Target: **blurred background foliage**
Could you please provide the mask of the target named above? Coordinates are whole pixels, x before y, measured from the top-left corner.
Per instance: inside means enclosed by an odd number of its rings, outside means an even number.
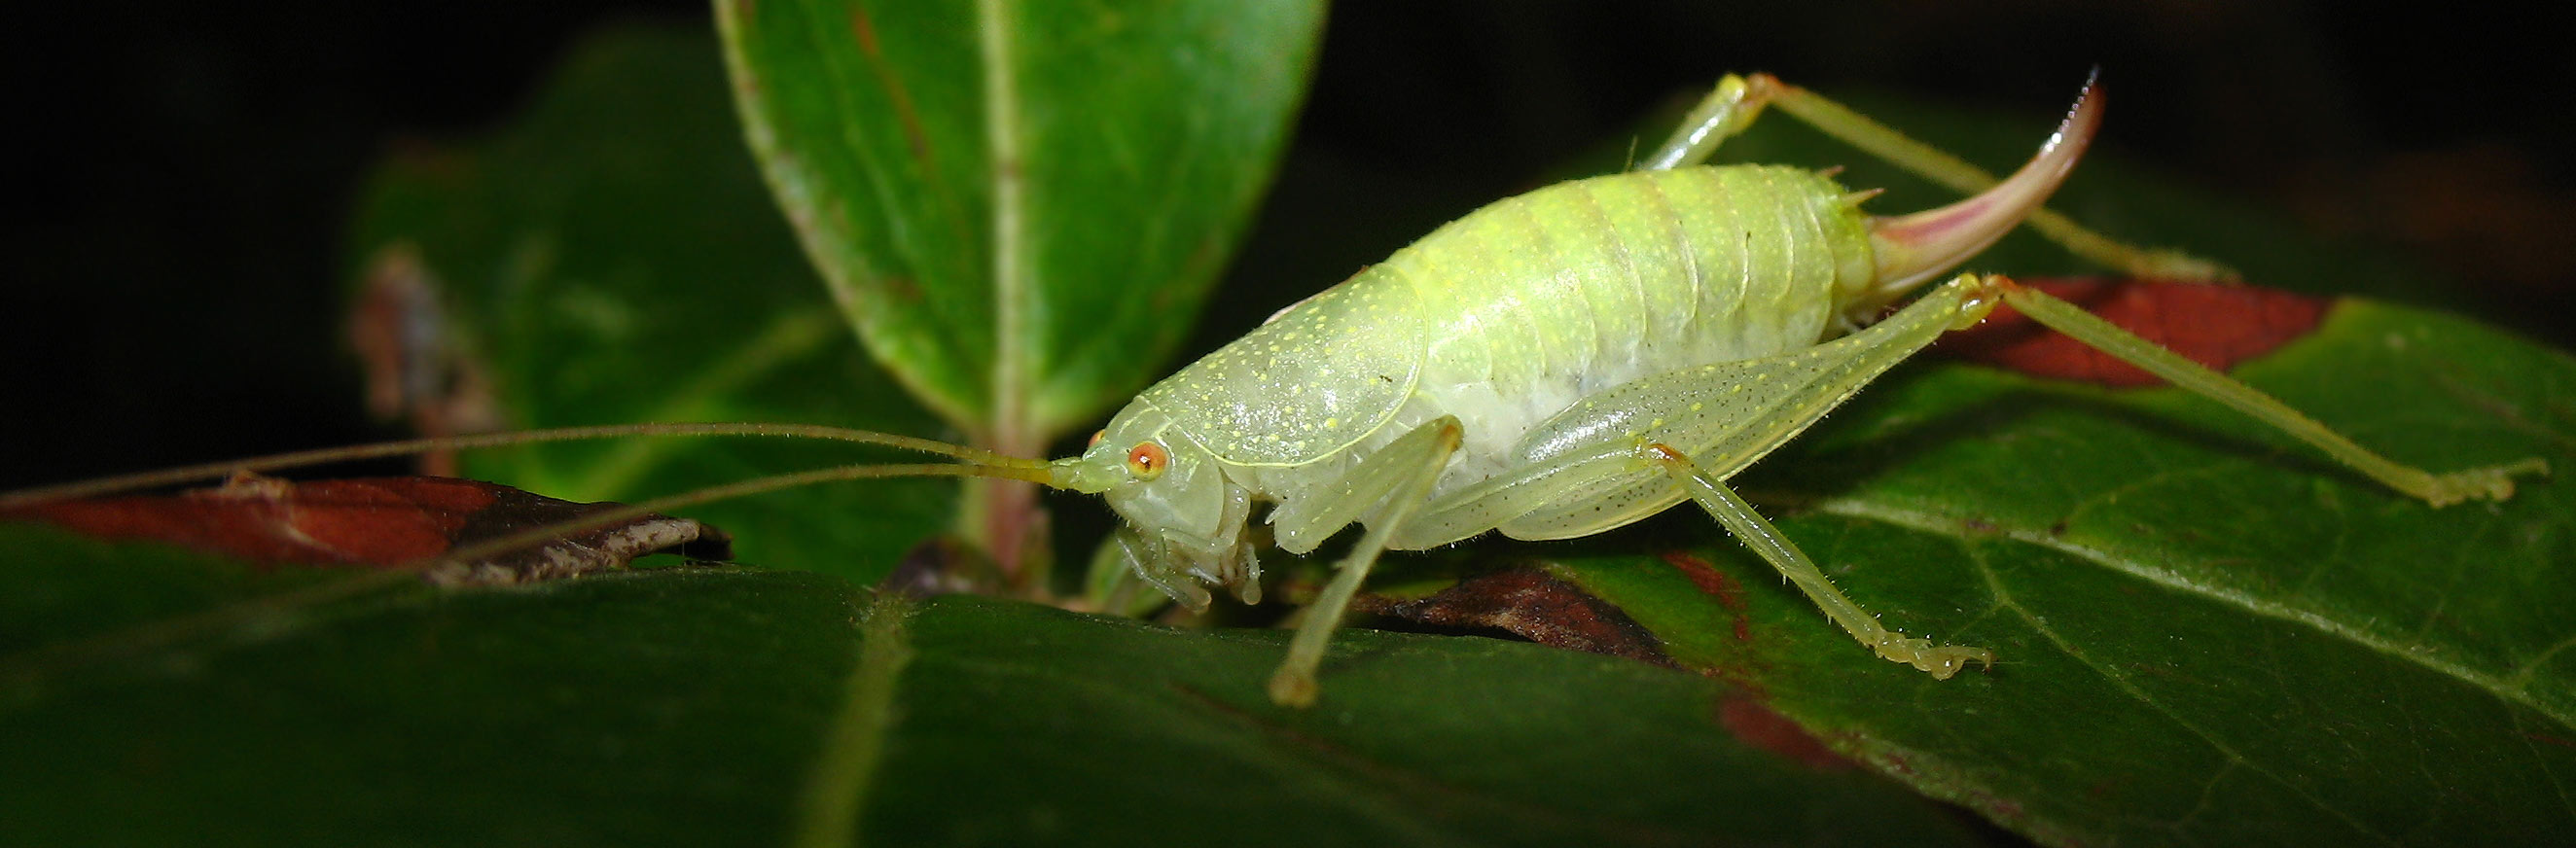
[[[1336,7],[1315,86],[1276,191],[1188,350],[1202,350],[1479,203],[1525,188],[1727,70],[1764,69],[1830,92],[1870,91],[2032,111],[2062,102],[2088,67],[2104,67],[2115,101],[2105,147],[2213,188],[2284,206],[2327,233],[2414,249],[2435,272],[2485,287],[2456,306],[2564,344],[2576,257],[2564,195],[2576,142],[2560,115],[2576,68],[2500,60],[2554,49],[2544,28],[2500,26],[2487,14],[2369,15],[2328,3],[2209,4],[2171,0],[2068,9],[2039,0],[1934,5],[1830,0],[1775,5],[1662,2],[1495,4],[1451,0]],[[572,39],[610,18],[706,19],[706,7],[690,2],[194,4],[149,0],[106,7],[50,4],[19,24],[11,61],[22,122],[7,181],[12,224],[0,233],[7,314],[42,329],[0,334],[11,413],[0,426],[0,487],[396,433],[363,417],[357,370],[340,337],[346,224],[361,177],[387,153],[486,132],[509,121]]]

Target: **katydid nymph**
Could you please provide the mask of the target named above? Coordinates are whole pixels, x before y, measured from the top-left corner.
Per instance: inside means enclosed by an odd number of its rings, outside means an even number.
[[[649,425],[432,440],[450,446],[623,434],[765,433],[841,438],[950,455],[956,463],[855,466],[784,475],[636,506],[637,511],[816,482],[905,475],[1000,476],[1103,497],[1124,522],[1110,543],[1117,566],[1188,607],[1205,608],[1215,587],[1255,602],[1263,586],[1252,526],[1266,521],[1279,548],[1304,555],[1354,524],[1365,530],[1315,599],[1268,687],[1278,704],[1311,705],[1327,641],[1383,551],[1432,549],[1493,531],[1525,541],[1586,536],[1629,524],[1692,500],[1874,653],[1945,679],[1993,652],[1903,635],[1861,608],[1726,483],[1876,378],[1938,338],[2007,303],[2049,327],[2279,428],[2392,489],[2434,505],[2511,497],[2514,477],[2547,471],[2538,458],[2440,475],[2387,460],[2257,391],[2005,277],[1963,274],[1916,293],[2023,222],[2084,257],[2139,275],[2214,277],[2214,265],[2112,242],[2038,208],[2079,160],[2099,125],[2104,98],[2092,84],[2031,162],[2001,181],[1815,95],[1763,75],[1724,78],[1665,143],[1626,172],[1559,184],[1496,202],[1456,220],[1147,389],[1108,421],[1084,453],[1048,462],[886,434],[756,425]],[[1873,192],[1848,190],[1825,174],[1780,166],[1703,164],[1721,143],[1773,107],[1899,166],[1973,195],[1948,207],[1885,217],[1860,211]]]

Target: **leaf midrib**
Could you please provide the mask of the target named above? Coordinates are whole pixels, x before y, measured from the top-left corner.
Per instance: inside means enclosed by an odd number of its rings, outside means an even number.
[[[857,656],[843,682],[841,707],[823,734],[815,761],[801,788],[795,826],[789,843],[807,848],[833,848],[855,844],[891,731],[896,723],[894,704],[903,671],[913,656],[906,624],[915,606],[897,592],[870,593],[852,589]]]
[[[1034,455],[1027,449],[1042,436],[1030,431],[1028,394],[1035,389],[1026,365],[1031,305],[1024,301],[1035,293],[1027,255],[1025,162],[1021,148],[1021,107],[1013,60],[1012,27],[1017,24],[1008,0],[977,0],[976,24],[983,91],[986,162],[992,184],[991,221],[995,351],[992,364],[989,433],[992,448],[1019,455]]]

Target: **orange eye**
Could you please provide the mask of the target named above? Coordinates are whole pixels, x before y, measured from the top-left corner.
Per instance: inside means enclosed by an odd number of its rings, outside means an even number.
[[[1169,464],[1169,457],[1165,449],[1157,443],[1148,441],[1137,444],[1128,452],[1127,465],[1133,475],[1139,479],[1151,479],[1162,473]]]

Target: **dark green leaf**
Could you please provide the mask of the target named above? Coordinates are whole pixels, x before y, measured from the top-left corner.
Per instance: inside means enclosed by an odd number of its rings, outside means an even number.
[[[218,560],[16,526],[0,529],[13,558],[0,601],[0,814],[25,844],[778,844],[792,838],[835,844],[1121,844],[1704,844],[1709,841],[1973,844],[1976,832],[1961,819],[1855,767],[1780,755],[1729,736],[1730,729],[1776,748],[1801,744],[1709,680],[1629,662],[1497,641],[1353,632],[1336,645],[1328,703],[1308,713],[1271,707],[1259,685],[1283,651],[1284,633],[1193,633],[971,597],[881,605],[834,577],[788,572],[682,568],[508,590],[434,591],[406,581],[290,611],[243,604],[247,598],[335,585],[311,574],[257,576]],[[79,625],[26,626],[78,614]]]
[[[1167,352],[1184,336],[1271,171],[1320,34],[1321,4],[1310,0],[1176,0],[1147,4],[966,2],[898,4],[797,0],[718,4],[734,78],[754,148],[817,264],[872,351],[936,411],[1004,450],[1030,450],[1165,372]]]
[[[2562,611],[2576,603],[2576,498],[2562,481],[2532,481],[2515,500],[2435,509],[2391,492],[2209,402],[2169,389],[2117,392],[1951,365],[1901,374],[1739,480],[1859,602],[1894,628],[1996,650],[1999,667],[1941,682],[1874,658],[1731,541],[1680,522],[1707,520],[1686,506],[1667,524],[1702,540],[1679,543],[1714,565],[1695,583],[1666,556],[1556,556],[1559,573],[1612,600],[1667,639],[1675,658],[1742,681],[1813,731],[1938,796],[1960,800],[2046,842],[2188,841],[2209,843],[2379,841],[2479,844],[2568,828],[2574,819],[2556,777],[2575,768],[2576,672],[2561,650],[2576,638]],[[2342,304],[2316,334],[2235,373],[2368,444],[2440,470],[2545,455],[2558,469],[2576,468],[2575,362],[2457,319],[2353,300]]]

